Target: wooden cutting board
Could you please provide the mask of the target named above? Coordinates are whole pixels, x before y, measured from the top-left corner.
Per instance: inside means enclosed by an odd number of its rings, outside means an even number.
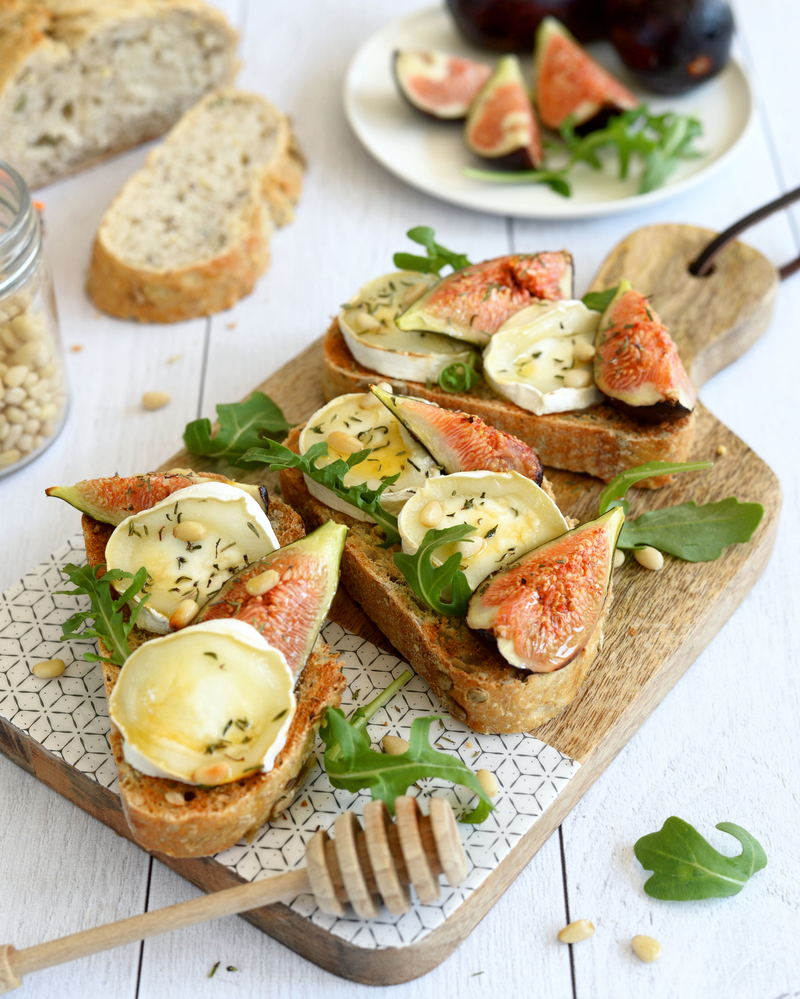
[[[669,490],[631,492],[631,515],[692,499],[701,504],[730,496],[764,505],[765,515],[750,544],[730,546],[717,562],[692,564],[668,558],[662,572],[642,570],[630,557],[614,575],[614,600],[607,620],[604,648],[578,697],[557,717],[536,731],[536,736],[579,762],[582,766],[554,802],[488,878],[452,916],[417,945],[368,951],[332,935],[281,904],[252,911],[244,917],[268,934],[336,975],[370,984],[394,984],[421,976],[444,960],[473,929],[731,615],[764,570],[774,546],[781,501],[780,485],[772,470],[738,438],[700,404],[692,459],[714,459],[712,471],[681,476]],[[697,385],[740,356],[767,328],[778,283],[778,273],[763,256],[741,243],[731,244],[718,258],[709,278],[692,278],[687,267],[714,234],[691,226],[650,226],[627,237],[607,258],[591,287],[600,291],[625,277],[646,293],[672,332]],[[0,717],[0,749],[23,768],[122,835],[131,838],[116,795],[55,756]],[[301,422],[322,405],[320,339],[257,387],[277,401],[291,422]],[[587,476],[547,469],[563,512],[582,521],[595,515],[602,484]],[[161,861],[207,892],[239,884],[240,878],[212,858],[183,860],[156,855]],[[385,639],[342,590],[330,614],[340,624],[390,652]],[[231,473],[230,466],[179,453],[161,465]],[[275,484],[273,476],[237,472],[236,477]]]

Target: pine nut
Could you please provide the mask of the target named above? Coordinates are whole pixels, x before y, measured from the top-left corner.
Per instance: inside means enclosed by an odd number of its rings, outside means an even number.
[[[412,285],[404,294],[402,300],[402,309],[406,310],[423,296],[428,289],[429,285],[423,281]]]
[[[655,961],[660,957],[662,950],[661,944],[652,937],[645,935],[638,935],[633,937],[631,942],[632,948],[637,957],[644,962],[649,963]]]
[[[725,456],[728,450],[726,446],[721,444],[717,447],[716,451],[717,455],[721,456]]]
[[[33,437],[29,434],[23,434],[18,438],[17,445],[19,450],[26,453],[31,451],[33,447]]]
[[[214,786],[224,782],[231,776],[231,769],[230,764],[220,760],[219,762],[206,764],[197,768],[192,774],[192,781],[198,784]]]
[[[613,568],[616,569],[620,567],[624,564],[625,560],[625,554],[621,549],[617,548],[614,554]]]
[[[20,386],[29,373],[29,368],[25,365],[15,365],[10,367],[4,376],[4,382],[7,388],[15,388]]]
[[[273,569],[269,569],[248,580],[245,585],[246,592],[252,596],[263,595],[273,588],[280,580],[280,574]]]
[[[596,349],[593,344],[587,343],[584,341],[578,341],[573,348],[573,356],[576,361],[580,363],[584,363],[593,359],[596,353]]]
[[[351,323],[357,332],[368,332],[381,328],[381,322],[367,312],[357,312]]]
[[[359,402],[359,408],[363,410],[370,410],[375,409],[383,405],[381,401],[369,391],[364,394]]]
[[[634,551],[634,557],[639,564],[648,569],[656,571],[661,569],[664,564],[664,559],[662,553],[653,547],[648,546]]]
[[[169,618],[169,625],[172,630],[179,630],[187,626],[194,618],[199,610],[199,605],[193,598],[186,598],[180,602]]]
[[[170,790],[165,793],[165,800],[170,804],[177,806],[183,806],[186,802],[183,794],[174,790]]]
[[[150,391],[143,394],[141,401],[143,407],[147,410],[156,410],[164,407],[169,403],[171,398],[168,393],[159,391]]]
[[[434,528],[440,523],[443,513],[443,509],[441,503],[436,500],[432,500],[425,505],[419,516],[420,523],[425,527],[430,528]]]
[[[177,540],[190,543],[202,540],[207,536],[207,529],[203,523],[196,521],[188,520],[178,523],[173,529],[172,534]]]
[[[24,388],[20,386],[15,388],[9,388],[5,393],[5,401],[7,405],[17,406],[28,396]]]
[[[0,468],[4,468],[13,464],[21,458],[21,451],[15,448],[10,448],[1,452],[0,453]]]
[[[384,381],[380,381],[376,387],[389,394],[393,394],[393,388],[391,384]]]
[[[35,664],[32,668],[32,673],[39,678],[53,678],[62,675],[67,667],[65,663],[62,659],[54,658],[56,659],[45,660]]]
[[[12,405],[7,407],[6,406],[5,415],[9,423],[22,425],[26,422],[28,418],[25,412],[17,406]]]
[[[564,386],[570,388],[583,388],[587,387],[592,383],[593,379],[592,373],[588,369],[582,368],[576,368],[568,371],[564,377]]]
[[[339,430],[335,430],[328,435],[327,440],[329,447],[343,455],[349,455],[357,452],[363,449],[361,442],[347,432]]]
[[[497,780],[494,774],[489,770],[485,768],[477,771],[476,776],[484,792],[490,797],[495,797],[499,789]]]
[[[404,754],[410,747],[408,741],[400,737],[388,734],[383,737],[381,744],[383,749],[386,754],[395,756]]]
[[[594,934],[595,930],[593,923],[586,919],[580,919],[572,922],[559,931],[558,938],[562,943],[573,944],[588,939]]]

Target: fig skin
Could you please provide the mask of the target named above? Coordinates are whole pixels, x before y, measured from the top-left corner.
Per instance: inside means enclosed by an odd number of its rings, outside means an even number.
[[[480,48],[500,52],[529,52],[533,46],[536,30],[545,16],[553,16],[560,20],[581,42],[590,42],[606,36],[602,0],[447,0],[447,6],[459,30],[465,38]]]
[[[492,72],[491,66],[436,51],[424,52],[408,52],[396,50],[392,62],[393,74],[399,91],[407,103],[418,112],[434,120],[447,121],[464,120],[467,116],[470,105]],[[435,72],[445,59],[449,62],[449,81],[430,75],[431,86],[426,93],[415,92],[413,84],[418,77],[425,77],[421,64],[414,79],[405,78],[409,62],[417,56],[420,63],[429,62],[431,71]],[[442,102],[449,82],[450,88],[450,104]],[[436,84],[441,84],[436,94]],[[435,107],[438,96],[439,108]]]
[[[722,0],[629,0],[606,0],[606,10],[610,24],[610,38],[621,59],[641,85],[654,92],[667,95],[677,95],[685,93],[717,75],[728,62],[734,28],[734,20],[729,4]]]

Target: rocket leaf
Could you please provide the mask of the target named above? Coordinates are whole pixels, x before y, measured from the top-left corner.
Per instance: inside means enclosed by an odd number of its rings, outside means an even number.
[[[627,517],[629,505],[625,499],[628,489],[639,481],[655,476],[668,475],[692,471],[709,469],[713,466],[713,462],[707,461],[683,463],[653,461],[630,469],[621,473],[611,480],[602,492],[599,499],[599,515],[603,514],[613,506],[621,506]]]
[[[471,524],[461,524],[439,530],[433,528],[427,531],[416,553],[410,554],[400,552],[394,555],[394,561],[414,593],[432,609],[446,616],[465,616],[469,599],[472,591],[465,575],[459,567],[463,556],[457,552],[452,555],[441,565],[433,565],[431,557],[438,547],[467,538],[475,529]],[[446,601],[442,594],[449,588],[451,597]]]
[[[256,390],[245,402],[217,405],[216,410],[220,428],[215,436],[211,436],[211,422],[205,418],[190,422],[184,430],[184,445],[193,454],[223,458],[231,464],[237,463],[247,467],[240,459],[249,448],[260,446],[265,438],[276,434],[282,437],[291,428],[279,406],[270,397]]]
[[[344,478],[348,471],[370,455],[372,449],[366,449],[318,468],[315,461],[328,454],[328,445],[324,442],[312,445],[304,455],[297,454],[286,447],[273,441],[267,441],[265,447],[252,448],[243,456],[243,462],[267,463],[270,471],[292,468],[297,468],[316,482],[328,488],[342,499],[368,514],[385,531],[387,546],[400,542],[400,536],[397,529],[397,518],[382,508],[380,499],[385,489],[399,478],[400,473],[385,478],[377,490],[370,489],[366,483],[350,486],[344,485]]]
[[[91,609],[74,614],[63,623],[61,640],[94,638],[101,639],[110,652],[110,657],[104,657],[92,652],[83,653],[86,661],[99,661],[119,666],[123,665],[130,653],[128,636],[148,596],[144,595],[135,603],[131,603],[129,621],[124,621],[122,608],[146,585],[147,572],[145,567],[140,568],[135,575],[119,569],[110,570],[101,575],[103,564],[93,568],[87,565],[80,567],[68,562],[61,570],[77,588],[73,590],[55,591],[67,595],[88,595],[91,600]],[[113,580],[131,578],[131,584],[120,596],[112,584]]]
[[[364,788],[370,789],[373,800],[383,799],[393,814],[395,797],[405,794],[406,790],[419,779],[435,777],[466,786],[478,794],[480,801],[478,807],[460,820],[466,822],[482,822],[493,807],[476,776],[460,759],[434,749],[429,742],[429,725],[440,716],[435,715],[414,719],[411,725],[408,750],[403,754],[395,756],[373,750],[364,726],[349,723],[340,709],[328,708],[320,734],[326,746],[324,765],[333,786],[354,792]],[[340,747],[340,753],[334,754],[335,747]]]
[[[618,286],[616,285],[604,291],[600,292],[589,292],[584,295],[582,299],[583,304],[589,309],[597,312],[604,313],[617,291]]]
[[[432,228],[425,226],[418,226],[408,231],[407,235],[411,240],[424,246],[427,251],[427,258],[402,252],[396,253],[393,258],[394,265],[398,268],[439,275],[442,267],[450,264],[454,271],[469,266],[470,262],[465,254],[459,254],[435,242],[435,233]]]
[[[736,838],[743,847],[739,856],[731,857],[720,854],[688,823],[673,815],[666,820],[660,831],[641,837],[634,846],[634,854],[645,870],[654,872],[643,887],[647,895],[658,899],[682,901],[731,896],[738,893],[753,874],[766,866],[767,860],[764,850],[751,834],[736,824],[725,822],[717,824],[716,828]]]

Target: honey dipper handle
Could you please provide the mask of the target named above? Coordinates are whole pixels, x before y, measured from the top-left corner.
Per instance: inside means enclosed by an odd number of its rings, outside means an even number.
[[[264,880],[238,886],[175,905],[74,934],[21,950],[0,945],[0,994],[20,986],[24,974],[63,963],[173,930],[244,911],[275,902],[291,899],[311,888],[305,867]]]

